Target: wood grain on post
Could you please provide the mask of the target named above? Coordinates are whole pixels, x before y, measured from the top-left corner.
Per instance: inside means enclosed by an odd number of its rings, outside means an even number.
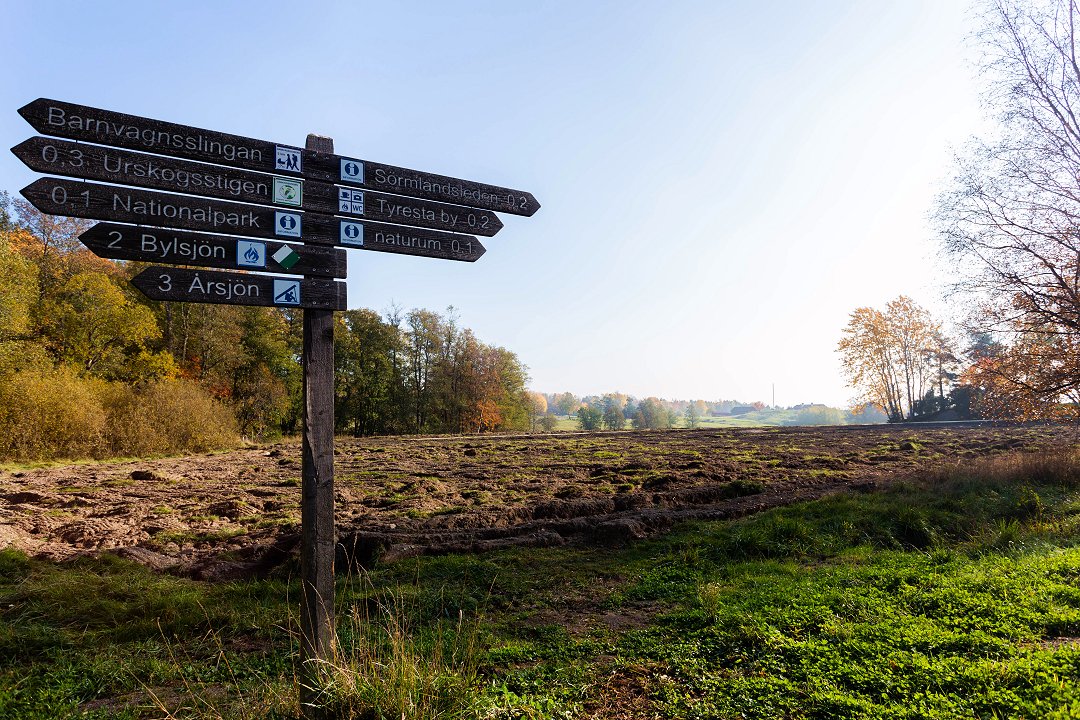
[[[316,680],[324,669],[323,662],[333,657],[335,628],[335,598],[334,569],[335,545],[333,464],[334,446],[334,319],[332,310],[303,310],[303,378],[302,506],[301,578],[302,586],[301,629],[301,707],[306,718],[316,718],[323,714],[317,706],[319,684]],[[333,139],[308,135],[307,149],[333,153]]]

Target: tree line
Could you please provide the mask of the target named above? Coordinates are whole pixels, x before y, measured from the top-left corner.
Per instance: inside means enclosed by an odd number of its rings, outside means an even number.
[[[957,280],[947,289],[961,340],[947,340],[939,324],[904,297],[880,311],[862,307],[853,312],[839,347],[849,380],[865,401],[882,405],[893,419],[911,418],[948,407],[991,418],[1056,419],[1077,418],[1080,399],[1080,65],[1076,61],[1080,8],[1075,0],[986,0],[974,40],[981,53],[980,70],[985,83],[984,101],[993,122],[987,135],[973,140],[956,157],[954,178],[937,199],[933,219],[941,247]]]
[[[784,409],[766,406],[763,402],[744,403],[734,400],[670,400],[654,397],[640,399],[618,392],[580,397],[570,392],[548,394],[532,393],[530,412],[532,429],[555,430],[558,416],[572,417],[576,422],[577,429],[588,431],[633,429],[638,430],[663,430],[678,427],[696,429],[708,417],[738,416],[761,411],[770,411],[765,422],[778,425],[832,425],[877,423],[884,422],[886,418],[872,407],[853,412],[818,404],[804,404]]]
[[[84,248],[77,238],[90,224],[81,220],[43,215],[27,203],[0,192],[0,457],[21,459],[144,454],[228,447],[243,437],[258,440],[298,430],[301,414],[302,373],[299,362],[302,339],[301,312],[269,308],[148,301],[128,282],[144,265],[103,260]],[[394,308],[383,317],[367,309],[336,314],[336,418],[338,431],[356,433],[482,432],[528,428],[527,369],[512,351],[484,344],[458,322],[456,314]]]

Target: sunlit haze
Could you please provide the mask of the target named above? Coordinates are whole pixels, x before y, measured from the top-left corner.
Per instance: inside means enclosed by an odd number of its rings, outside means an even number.
[[[485,342],[510,348],[529,366],[533,390],[772,402],[785,406],[809,401],[846,406],[853,393],[844,383],[835,347],[851,310],[906,294],[938,313],[946,312],[928,215],[934,196],[948,178],[952,153],[981,126],[977,89],[966,40],[974,23],[965,3],[915,0],[830,2],[662,2],[278,3],[3,2],[7,34],[0,53],[9,71],[0,89],[0,131],[9,148],[35,134],[15,110],[40,96],[285,143],[302,144],[308,132],[332,136],[340,154],[531,191],[543,206],[532,218],[504,216],[505,230],[484,242],[488,254],[473,264],[359,251],[349,252],[349,307],[456,309],[461,322]],[[0,155],[0,188],[14,193],[38,177],[8,152]]]

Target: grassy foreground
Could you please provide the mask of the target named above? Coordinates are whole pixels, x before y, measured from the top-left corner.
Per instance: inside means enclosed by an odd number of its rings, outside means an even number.
[[[450,556],[401,562],[342,579],[339,585],[339,656],[324,668],[324,703],[339,717],[374,718],[958,718],[1065,718],[1080,714],[1080,458],[1071,455],[1009,457],[895,486],[882,493],[831,497],[732,522],[694,525],[659,539],[620,549],[524,549],[480,556]],[[210,585],[154,574],[113,557],[53,565],[7,551],[0,554],[0,719],[79,717],[297,717],[294,567],[266,580]]]

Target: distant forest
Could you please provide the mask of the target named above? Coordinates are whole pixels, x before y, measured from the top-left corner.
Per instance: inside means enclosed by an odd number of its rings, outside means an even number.
[[[136,455],[207,450],[235,445],[242,437],[258,440],[298,431],[301,414],[302,374],[299,361],[302,339],[301,312],[269,308],[152,302],[127,282],[145,266],[138,263],[118,263],[96,257],[77,240],[89,222],[43,215],[24,202],[0,192],[0,458],[22,460]],[[483,432],[528,429],[531,403],[525,367],[512,351],[482,343],[469,329],[460,326],[452,308],[443,313],[392,308],[385,317],[366,309],[336,314],[336,421],[338,431],[357,434]]]

